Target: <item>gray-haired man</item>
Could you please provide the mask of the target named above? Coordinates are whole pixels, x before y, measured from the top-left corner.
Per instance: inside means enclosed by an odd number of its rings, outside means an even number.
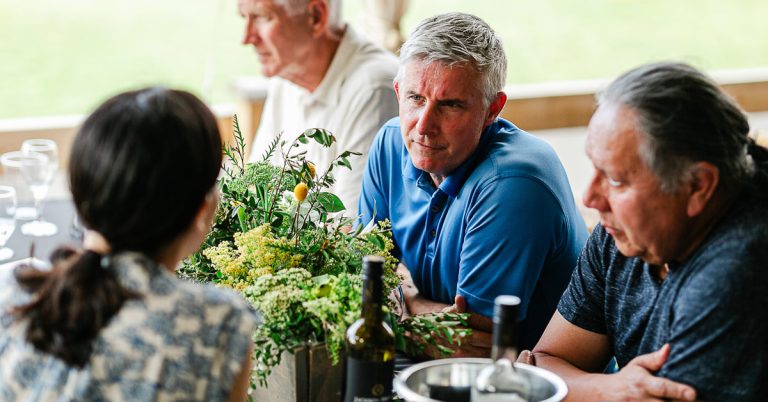
[[[271,77],[267,97],[251,152],[251,161],[262,157],[276,136],[282,132],[290,140],[307,129],[316,127],[328,129],[336,136],[337,142],[329,149],[314,143],[301,147],[307,151],[307,158],[320,169],[325,169],[343,151],[354,151],[362,153],[362,157],[350,159],[352,170],[336,177],[336,182],[330,190],[340,197],[348,210],[353,210],[357,204],[366,154],[379,126],[397,113],[397,100],[391,84],[397,68],[395,56],[361,37],[353,28],[341,20],[341,0],[238,0],[239,11],[247,21],[243,42],[253,46],[259,58],[264,76]]]
[[[738,106],[702,73],[685,64],[662,63],[642,66],[620,76],[598,99],[598,108],[589,125],[585,151],[596,169],[583,203],[600,212],[600,224],[592,233],[556,313],[533,352],[536,364],[554,370],[566,379],[572,400],[637,400],[700,399],[710,401],[768,401],[768,212],[768,152],[748,137],[749,123]],[[612,355],[622,369],[611,375],[599,374]],[[525,352],[520,358],[527,361],[531,355]]]
[[[503,88],[506,76],[506,59],[500,39],[484,21],[469,14],[449,13],[427,19],[418,26],[401,49],[399,70],[395,81],[400,117],[389,121],[379,132],[370,152],[360,200],[360,211],[363,221],[390,219],[399,259],[406,307],[412,315],[446,310],[470,312],[474,336],[456,355],[487,355],[494,297],[504,294],[521,296],[522,346],[533,345],[550,319],[587,236],[586,227],[576,207],[566,174],[554,151],[545,142],[526,133],[498,116],[506,100]]]

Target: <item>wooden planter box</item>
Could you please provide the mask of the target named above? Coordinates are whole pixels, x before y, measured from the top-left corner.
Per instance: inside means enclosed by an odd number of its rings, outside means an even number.
[[[337,402],[341,400],[344,371],[343,370],[343,359],[335,366],[331,364],[328,352],[324,344],[319,344],[298,348],[292,353],[284,352],[281,357],[281,363],[274,368],[267,380],[267,387],[259,387],[251,393],[254,402],[270,401],[281,402]]]

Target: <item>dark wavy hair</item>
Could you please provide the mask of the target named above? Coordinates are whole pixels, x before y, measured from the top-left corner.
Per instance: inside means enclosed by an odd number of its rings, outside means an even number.
[[[222,144],[215,117],[205,104],[188,92],[157,87],[152,87],[120,94],[107,100],[87,118],[75,138],[69,164],[70,186],[75,206],[85,226],[100,233],[108,242],[112,253],[135,251],[154,257],[189,228],[208,193],[215,184],[222,160]],[[139,296],[119,284],[107,258],[94,252],[58,249],[52,257],[53,267],[52,271],[41,271],[26,267],[16,271],[17,282],[35,294],[33,301],[16,309],[17,316],[28,319],[27,340],[38,349],[56,356],[71,365],[83,367],[90,358],[93,340],[127,300]]]
[[[768,152],[749,137],[750,128],[746,115],[732,98],[725,93],[716,83],[694,67],[683,63],[664,62],[644,65],[626,72],[609,85],[605,91],[598,95],[598,104],[620,104],[630,107],[638,116],[638,131],[646,138],[640,150],[641,157],[658,178],[664,191],[674,191],[685,178],[692,164],[701,161],[707,161],[717,166],[720,172],[720,182],[726,193],[734,196],[745,187],[755,189],[768,184]]]

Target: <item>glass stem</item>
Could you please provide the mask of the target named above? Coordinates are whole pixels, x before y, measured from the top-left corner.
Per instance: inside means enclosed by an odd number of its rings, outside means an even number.
[[[43,209],[42,200],[37,197],[33,197],[34,201],[34,206],[36,215],[35,220],[42,221]]]

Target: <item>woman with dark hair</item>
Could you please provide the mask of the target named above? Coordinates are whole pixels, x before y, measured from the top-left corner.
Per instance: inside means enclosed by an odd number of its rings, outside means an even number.
[[[187,92],[158,88],[149,88],[121,94],[106,101],[85,121],[74,142],[69,167],[70,185],[75,206],[88,231],[82,251],[59,249],[54,254],[50,271],[24,266],[0,275],[7,277],[0,291],[0,401],[76,401],[244,400],[249,381],[252,341],[256,318],[243,299],[230,291],[179,281],[172,272],[181,260],[199,248],[212,222],[218,199],[216,180],[222,160],[220,135],[213,114],[200,100]]]

